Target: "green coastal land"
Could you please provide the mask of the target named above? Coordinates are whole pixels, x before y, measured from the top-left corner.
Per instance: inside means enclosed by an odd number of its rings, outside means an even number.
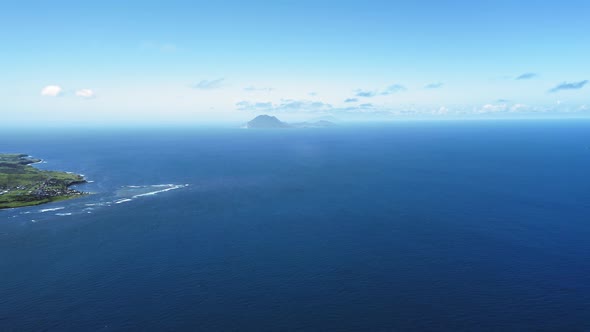
[[[76,198],[86,194],[68,187],[77,184],[85,183],[87,181],[80,175],[64,172],[40,170],[30,165],[42,161],[23,154],[0,154],[0,209],[12,208],[37,205],[63,200]]]

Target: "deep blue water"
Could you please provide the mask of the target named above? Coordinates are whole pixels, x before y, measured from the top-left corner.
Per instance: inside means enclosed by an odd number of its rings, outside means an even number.
[[[590,121],[411,122],[379,126],[344,127],[324,130],[151,129],[0,131],[0,152],[24,152],[48,161],[38,167],[83,173],[94,182],[81,188],[96,193],[86,198],[30,208],[0,211],[0,331],[125,330],[282,331],[529,330],[570,331],[590,329]],[[188,184],[188,186],[114,205],[122,186],[149,186],[161,184]]]

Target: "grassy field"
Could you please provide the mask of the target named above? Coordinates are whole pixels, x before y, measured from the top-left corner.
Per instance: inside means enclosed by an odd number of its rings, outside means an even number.
[[[29,165],[42,161],[23,154],[0,154],[0,209],[36,205],[62,200],[78,197],[85,194],[69,188],[71,185],[85,182],[84,178],[80,175],[63,172],[41,170]]]

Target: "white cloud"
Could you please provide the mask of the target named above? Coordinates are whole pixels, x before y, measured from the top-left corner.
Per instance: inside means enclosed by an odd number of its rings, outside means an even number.
[[[251,92],[272,92],[273,90],[273,88],[265,87],[261,87],[249,86],[245,88],[244,87],[244,91]]]
[[[506,110],[508,106],[505,104],[484,104],[478,111],[478,113],[489,113],[502,112],[506,111]]]
[[[526,111],[530,109],[531,108],[527,105],[518,103],[513,105],[512,105],[510,109],[511,112],[515,112]]]
[[[222,87],[224,83],[225,78],[218,78],[220,79],[208,80],[202,80],[193,86],[193,88],[201,90],[208,90],[217,89]]]
[[[76,91],[76,96],[88,99],[93,98],[96,96],[94,91],[90,89],[81,89]]]
[[[238,110],[264,112],[296,112],[300,111],[305,112],[320,112],[332,110],[332,105],[319,101],[298,100],[286,99],[282,99],[280,103],[264,102],[259,102],[241,101],[236,104]]]
[[[408,89],[404,86],[400,84],[393,84],[383,90],[367,90],[357,89],[355,92],[355,96],[358,97],[370,98],[375,97],[379,95],[384,96],[389,95],[407,90]]]
[[[53,97],[57,97],[63,94],[63,90],[60,86],[56,85],[50,85],[45,87],[41,90],[41,94],[42,96]]]

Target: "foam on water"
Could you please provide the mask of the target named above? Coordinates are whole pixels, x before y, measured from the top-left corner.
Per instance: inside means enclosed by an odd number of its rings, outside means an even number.
[[[114,201],[115,204],[119,204],[132,201],[132,199],[122,199]]]
[[[61,217],[66,216],[85,214],[92,214],[95,210],[125,203],[131,202],[135,200],[155,196],[170,191],[187,187],[189,184],[156,184],[154,185],[135,185],[123,186],[114,192],[103,194],[99,193],[95,195],[86,196],[86,199],[92,199],[93,196],[97,200],[93,202],[88,202],[88,200],[75,200],[67,201],[67,205],[55,207],[38,209],[29,208],[19,212],[10,218],[16,218],[27,215],[35,216],[35,219],[27,219],[32,222],[37,222],[43,220],[48,220],[57,216]]]
[[[55,208],[48,208],[39,210],[39,212],[43,213],[46,212],[51,212],[65,209],[65,207],[57,207]]]
[[[189,184],[181,185],[174,185],[171,184],[167,185],[158,185],[152,186],[158,188],[164,187],[167,189],[163,189],[145,193],[132,196],[132,198],[136,198],[146,196],[150,196],[169,191],[186,187]]]
[[[157,194],[173,190],[184,188],[188,186],[188,184],[181,185],[171,184],[160,184],[156,185],[149,185],[141,186],[135,185],[125,186],[116,191],[116,195],[122,199],[126,199],[131,200],[142,197],[149,196],[157,195]]]

